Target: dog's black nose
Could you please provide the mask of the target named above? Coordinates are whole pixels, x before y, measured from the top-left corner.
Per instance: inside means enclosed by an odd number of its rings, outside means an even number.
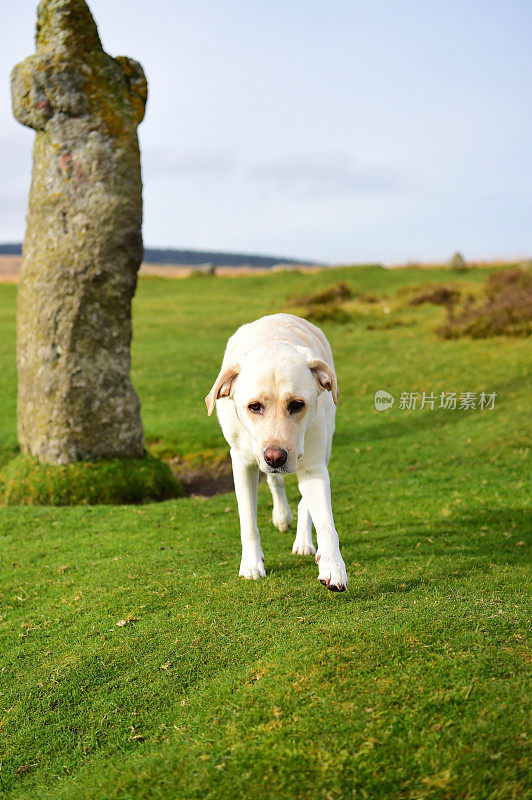
[[[288,455],[287,451],[285,449],[278,447],[267,447],[263,453],[265,462],[270,466],[274,468],[277,468],[282,466],[286,463]]]

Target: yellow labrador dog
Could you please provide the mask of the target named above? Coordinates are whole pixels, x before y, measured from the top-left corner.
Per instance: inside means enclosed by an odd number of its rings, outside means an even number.
[[[228,341],[220,372],[205,400],[209,415],[216,409],[223,433],[230,448],[241,530],[242,554],[239,575],[253,580],[266,576],[257,521],[257,501],[259,470],[266,473],[273,500],[273,523],[280,531],[287,531],[293,519],[284,488],[284,474],[296,472],[302,497],[298,507],[297,532],[291,552],[302,555],[316,555],[319,571],[318,579],[332,591],[344,591],[347,586],[347,577],[332,512],[328,463],[330,458],[338,391],[331,348],[322,331],[306,320],[289,314],[273,314],[242,326]],[[318,549],[316,554],[312,538],[312,524],[316,529]]]

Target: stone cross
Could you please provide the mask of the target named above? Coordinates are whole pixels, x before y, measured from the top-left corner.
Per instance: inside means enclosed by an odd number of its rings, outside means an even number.
[[[41,462],[59,464],[110,457],[137,457],[145,453],[139,401],[130,380],[131,305],[142,255],[142,189],[137,125],[143,120],[148,88],[142,67],[130,58],[109,56],[102,47],[95,23],[85,0],[42,0],[37,8],[36,53],[17,65],[12,72],[12,97],[15,119],[36,130],[32,178],[18,294],[17,330],[18,434],[22,451],[37,456]]]

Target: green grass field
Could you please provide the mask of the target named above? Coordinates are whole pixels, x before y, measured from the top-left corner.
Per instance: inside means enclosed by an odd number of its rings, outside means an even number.
[[[333,506],[350,581],[348,592],[334,595],[319,584],[314,561],[291,555],[292,534],[281,534],[270,524],[271,501],[265,484],[259,491],[259,519],[268,577],[255,583],[238,579],[239,539],[235,497],[186,498],[139,506],[7,507],[0,509],[0,790],[6,798],[50,800],[177,800],[411,798],[526,798],[531,786],[527,783],[529,579],[528,542],[531,529],[526,460],[530,438],[530,339],[438,340],[434,331],[445,312],[437,306],[408,307],[398,289],[429,282],[478,286],[487,272],[373,268],[235,278],[141,279],[134,307],[133,379],[142,402],[146,438],[153,452],[205,461],[227,450],[216,420],[207,417],[203,400],[218,370],[226,338],[242,322],[287,308],[288,297],[318,291],[344,280],[354,291],[378,294],[379,301],[353,310],[348,322],[321,324],[333,346],[341,394],[331,468]],[[0,285],[0,468],[17,454],[14,320],[16,286]],[[498,392],[494,410],[399,409],[400,392]],[[398,398],[392,410],[377,414],[372,400],[376,389],[386,389]],[[287,491],[294,506],[298,487],[290,477]]]

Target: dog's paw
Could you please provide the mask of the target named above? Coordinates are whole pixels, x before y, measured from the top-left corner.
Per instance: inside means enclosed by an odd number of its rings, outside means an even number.
[[[311,556],[315,554],[316,550],[312,542],[304,541],[303,540],[299,541],[296,536],[292,549],[292,553],[295,554],[305,556]]]
[[[256,580],[262,577],[266,577],[266,572],[264,566],[264,557],[261,551],[256,554],[255,553],[243,554],[242,557],[239,572],[239,576],[248,579]]]
[[[284,532],[288,531],[294,519],[291,509],[287,506],[279,509],[274,508],[272,512],[272,523],[279,531]]]
[[[342,592],[346,590],[348,582],[345,565],[341,556],[338,552],[337,554],[328,558],[317,554],[316,559],[319,565],[319,571],[318,580],[330,590],[336,592]]]

